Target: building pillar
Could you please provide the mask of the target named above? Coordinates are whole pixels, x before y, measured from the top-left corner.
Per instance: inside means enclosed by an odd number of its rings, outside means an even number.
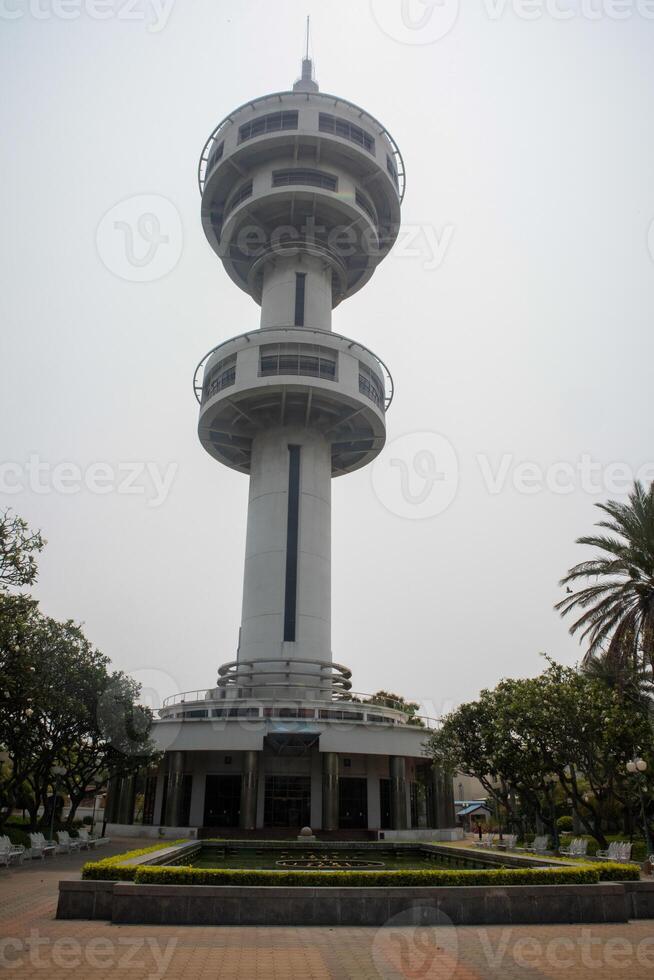
[[[136,774],[123,777],[120,782],[119,798],[117,808],[116,823],[128,825],[133,824],[135,799],[136,795]]]
[[[451,774],[445,772],[435,765],[431,767],[431,811],[430,818],[433,822],[432,826],[437,829],[446,828],[452,828],[456,826],[453,785]]]
[[[407,803],[406,780],[406,763],[404,757],[390,756],[389,761],[390,788],[391,794],[391,828],[395,830],[402,830],[407,829]]]
[[[339,759],[337,753],[327,752],[323,754],[323,770],[322,793],[323,798],[322,815],[322,829],[328,831],[338,830],[339,821]]]
[[[243,753],[243,761],[241,785],[241,795],[239,825],[241,829],[248,830],[256,829],[257,813],[257,795],[259,776],[259,753],[254,750],[248,750]]]
[[[121,778],[113,775],[108,782],[107,791],[103,818],[105,823],[117,823],[120,798],[121,782]]]
[[[180,826],[181,809],[183,800],[183,782],[185,759],[185,753],[179,751],[168,753],[168,783],[164,825],[170,827],[176,827]]]

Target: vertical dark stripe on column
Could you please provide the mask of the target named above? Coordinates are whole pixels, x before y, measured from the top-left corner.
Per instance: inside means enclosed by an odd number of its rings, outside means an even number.
[[[305,297],[306,273],[296,273],[295,309],[294,326],[304,326],[305,322]]]
[[[284,641],[294,642],[296,638],[297,571],[298,567],[299,511],[300,467],[300,446],[289,446],[289,470],[287,538],[285,593],[284,624]]]

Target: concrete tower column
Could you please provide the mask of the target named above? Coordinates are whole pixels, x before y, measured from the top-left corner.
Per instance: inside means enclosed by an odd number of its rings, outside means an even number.
[[[331,660],[331,457],[329,443],[318,433],[306,429],[280,426],[260,433],[253,441],[246,544],[241,636],[238,657],[239,662],[253,660],[266,661],[267,670],[283,659]],[[275,677],[261,675],[261,682],[274,686]]]
[[[304,250],[291,255],[281,255],[270,258],[266,265],[263,278],[261,320],[261,328],[285,326],[304,326],[331,331],[332,313],[332,267],[323,257],[307,254]]]
[[[257,807],[257,794],[259,774],[259,752],[252,750],[243,752],[243,763],[241,787],[240,822],[241,829],[249,830],[256,829]]]
[[[322,754],[323,764],[323,804],[322,829],[326,831],[338,830],[339,821],[339,758],[337,753],[327,752]]]
[[[168,783],[165,812],[165,825],[171,827],[180,826],[181,810],[183,799],[183,779],[185,764],[185,752],[178,751],[169,753],[168,760]]]
[[[402,830],[407,828],[407,806],[406,783],[406,763],[404,757],[392,756],[389,759],[389,767],[391,798],[391,821],[392,829]]]

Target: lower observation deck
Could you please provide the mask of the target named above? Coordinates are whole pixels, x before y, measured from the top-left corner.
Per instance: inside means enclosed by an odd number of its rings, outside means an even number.
[[[365,465],[377,456],[384,446],[386,433],[385,413],[393,398],[393,382],[387,368],[377,356],[356,341],[328,331],[304,327],[270,327],[241,335],[221,344],[206,355],[195,370],[194,387],[200,406],[199,436],[204,448],[215,458],[239,472],[250,473],[252,443],[257,434],[275,425],[302,426],[322,435],[331,445],[333,477]]]

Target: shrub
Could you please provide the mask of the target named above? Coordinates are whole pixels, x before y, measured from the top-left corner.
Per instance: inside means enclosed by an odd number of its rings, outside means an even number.
[[[531,869],[462,870],[352,871],[329,872],[207,869],[189,867],[141,866],[135,870],[134,881],[139,884],[177,884],[249,886],[320,887],[440,887],[490,885],[496,886],[540,884],[590,884],[599,882],[599,871],[595,866]]]
[[[568,815],[564,815],[557,819],[557,826],[559,831],[564,832],[573,832],[573,821],[572,817]]]
[[[130,860],[139,857],[179,844],[188,843],[184,838],[174,841],[160,842],[145,848],[137,849],[110,857],[94,862],[87,862],[82,869],[82,879],[90,880],[133,881],[136,870],[136,866],[124,863]]]
[[[82,824],[86,826],[91,826],[92,822],[92,817],[88,815],[85,815],[82,820]]]
[[[600,864],[595,864],[592,866],[598,869],[600,881],[638,881],[640,878],[640,870],[638,866],[633,864],[621,864],[613,862],[607,862]]]

